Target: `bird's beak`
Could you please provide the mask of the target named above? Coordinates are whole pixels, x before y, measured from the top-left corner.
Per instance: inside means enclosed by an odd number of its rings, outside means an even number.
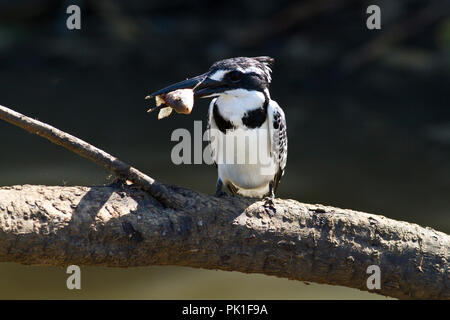
[[[205,97],[209,97],[217,95],[222,92],[226,89],[226,85],[221,81],[217,81],[209,78],[207,73],[176,83],[157,91],[151,94],[149,97],[153,97],[170,92],[181,89],[192,89],[194,92],[194,96],[200,98]]]

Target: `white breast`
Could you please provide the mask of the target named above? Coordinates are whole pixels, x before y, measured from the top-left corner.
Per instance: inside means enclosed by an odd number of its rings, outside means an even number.
[[[217,144],[215,149],[217,153],[218,174],[224,183],[231,182],[238,188],[249,189],[265,188],[273,178],[275,171],[275,163],[270,153],[270,142],[267,135],[267,120],[259,129],[239,129],[229,132],[225,135],[221,131],[217,130],[216,134]]]
[[[265,99],[264,94],[260,92],[254,91],[250,92],[244,89],[236,89],[234,90],[230,90],[225,93],[221,95],[217,98],[216,103],[218,105],[220,113],[224,118],[229,120],[233,123],[235,127],[239,127],[243,125],[242,119],[246,114],[247,112],[258,108],[264,103]]]
[[[210,137],[213,154],[213,158],[218,166],[218,175],[224,184],[232,183],[238,190],[240,194],[247,196],[261,197],[269,191],[269,182],[272,181],[277,169],[277,165],[272,157],[269,135],[268,120],[266,120],[260,128],[252,129],[245,128],[242,123],[242,118],[245,114],[245,109],[235,104],[218,104],[220,114],[226,119],[232,121],[236,129],[230,130],[225,134],[218,129],[212,116],[212,110],[215,100],[213,100],[210,106],[210,118],[211,130]],[[233,98],[216,102],[232,102]],[[249,110],[255,109],[255,105],[253,105]],[[239,99],[239,104],[244,101]]]

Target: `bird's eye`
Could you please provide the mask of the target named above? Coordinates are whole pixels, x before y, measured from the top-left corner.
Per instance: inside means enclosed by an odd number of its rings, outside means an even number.
[[[232,82],[239,82],[242,78],[243,74],[241,72],[237,71],[232,71],[227,74],[228,79]]]

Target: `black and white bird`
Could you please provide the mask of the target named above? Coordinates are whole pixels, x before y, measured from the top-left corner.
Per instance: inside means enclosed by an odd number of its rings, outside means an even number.
[[[285,169],[287,158],[287,130],[284,112],[277,103],[270,97],[269,88],[271,81],[271,68],[275,59],[265,56],[251,58],[245,57],[232,58],[219,61],[213,64],[207,73],[182,81],[151,94],[154,96],[180,89],[190,88],[194,90],[194,96],[204,98],[212,97],[208,114],[208,125],[212,158],[218,169],[217,189],[215,193],[219,196],[224,194],[222,187],[226,186],[232,194],[236,194],[252,197],[269,197],[273,198]]]

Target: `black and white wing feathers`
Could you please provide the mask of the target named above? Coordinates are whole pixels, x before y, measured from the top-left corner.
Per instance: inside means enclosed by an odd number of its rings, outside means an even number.
[[[216,137],[217,131],[217,124],[216,124],[214,119],[213,112],[214,106],[217,99],[218,98],[216,98],[211,101],[208,112],[207,125],[206,129],[207,131],[207,139],[209,142],[208,146],[210,149],[211,161],[208,162],[207,163],[211,164],[211,162],[217,167],[218,159],[217,160],[218,152],[218,144],[219,140],[217,136]]]
[[[287,159],[287,128],[285,116],[283,111],[280,107],[276,101],[270,100],[267,111],[269,123],[268,123],[271,146],[271,154],[274,160],[278,166],[278,170],[275,174],[274,181],[274,191],[276,192],[279,182],[284,173],[286,165]]]

